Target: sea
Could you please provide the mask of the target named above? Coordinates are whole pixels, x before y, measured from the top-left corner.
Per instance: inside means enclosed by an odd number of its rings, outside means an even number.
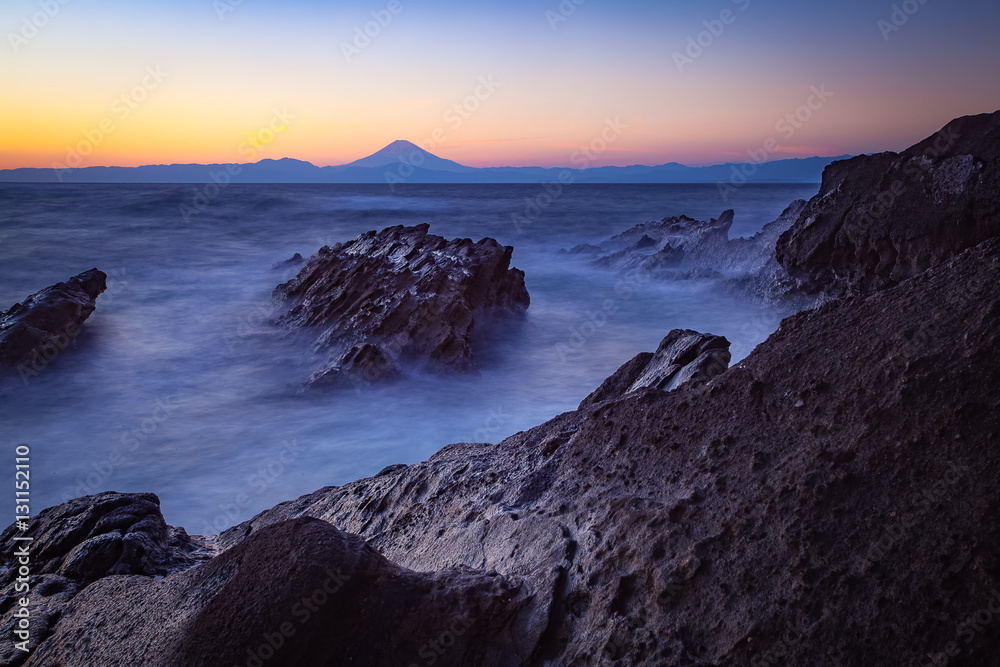
[[[14,448],[25,444],[30,452],[31,514],[76,497],[106,491],[157,493],[166,520],[194,534],[215,534],[279,502],[377,473],[390,464],[419,462],[451,442],[495,442],[572,409],[618,367],[639,352],[652,351],[671,328],[688,328],[728,337],[736,363],[776,329],[787,312],[732,294],[720,280],[649,280],[592,266],[587,256],[562,252],[579,244],[595,244],[636,224],[684,214],[705,221],[732,207],[736,214],[731,236],[750,236],[776,218],[792,200],[814,196],[818,184],[749,184],[721,195],[716,185],[501,185],[362,185],[0,184],[0,311],[43,288],[96,266],[109,275],[108,288],[73,343],[29,376],[10,375],[0,386],[0,427],[11,491],[0,495],[0,509],[14,522]],[[323,246],[348,240],[365,231],[423,223],[444,237],[493,238],[514,248],[512,265],[523,270],[532,302],[522,327],[482,332],[475,349],[481,372],[471,375],[411,375],[395,383],[326,391],[302,391],[302,384],[319,358],[305,341],[273,325],[272,290],[299,269],[279,265],[297,252],[308,258]]]

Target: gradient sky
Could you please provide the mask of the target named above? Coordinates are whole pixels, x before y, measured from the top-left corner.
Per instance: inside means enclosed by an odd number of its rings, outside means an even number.
[[[77,166],[199,162],[242,162],[289,156],[322,165],[346,163],[374,152],[395,139],[408,139],[443,157],[474,166],[567,166],[578,149],[599,137],[611,118],[627,125],[589,164],[657,164],[673,161],[696,165],[742,160],[774,137],[782,148],[772,158],[900,150],[935,131],[955,116],[1000,110],[1000,4],[993,0],[908,0],[912,15],[886,38],[878,21],[892,22],[893,1],[862,0],[817,3],[786,0],[647,1],[637,0],[575,0],[525,0],[329,0],[5,0],[0,11],[0,129],[0,167],[49,167],[73,159]],[[703,52],[680,70],[674,57],[726,10],[733,12],[718,36],[702,34]],[[343,49],[372,18],[372,11],[392,18],[349,62]],[[831,92],[790,135],[778,121],[808,102],[814,85]],[[482,78],[500,83],[491,93],[479,83]],[[147,75],[149,68],[166,73],[159,82]]]

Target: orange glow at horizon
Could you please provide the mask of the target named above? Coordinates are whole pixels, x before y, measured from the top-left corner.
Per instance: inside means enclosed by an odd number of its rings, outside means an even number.
[[[807,39],[785,24],[791,14],[762,6],[736,26],[681,73],[669,55],[705,17],[703,7],[625,2],[614,9],[589,5],[554,31],[536,8],[512,3],[505,10],[409,5],[372,44],[348,60],[338,45],[370,17],[361,5],[306,6],[291,0],[280,13],[266,3],[243,3],[223,20],[198,3],[128,5],[95,0],[86,13],[69,5],[18,52],[0,49],[0,84],[6,96],[0,110],[0,168],[251,162],[289,157],[323,166],[344,164],[365,157],[398,139],[407,139],[437,155],[470,166],[569,166],[580,149],[597,145],[610,118],[626,127],[589,160],[589,166],[679,163],[696,166],[746,160],[773,139],[779,146],[773,157],[854,154],[907,148],[957,116],[1000,109],[1000,88],[985,84],[1000,46],[973,34],[973,28],[990,35],[988,22],[952,27],[966,51],[926,48],[933,31],[954,17],[942,7],[927,5],[921,18],[887,45],[876,29],[857,37],[864,10],[812,8],[829,14],[831,37]],[[851,44],[850,53],[822,51],[837,33]],[[802,113],[817,87],[832,92],[829,98]],[[792,127],[782,121],[797,114],[807,120]],[[785,35],[787,43],[764,38]],[[15,0],[28,11],[34,4]]]

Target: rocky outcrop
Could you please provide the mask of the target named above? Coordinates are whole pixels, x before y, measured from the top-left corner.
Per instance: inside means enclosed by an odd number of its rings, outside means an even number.
[[[793,227],[781,236],[776,248],[778,260],[804,291],[840,295],[857,291],[871,291],[899,283],[949,259],[968,248],[1000,233],[1000,111],[993,113],[956,119],[932,136],[900,154],[884,153],[836,162],[825,168],[821,190],[809,203]]]
[[[419,465],[391,467],[376,477],[320,491],[279,506],[220,536],[220,546],[230,548],[263,527],[301,516],[314,516],[363,537],[388,559],[419,571],[457,565],[496,571],[535,596],[544,629],[528,664],[749,665],[913,665],[959,640],[965,665],[991,665],[1000,643],[1000,625],[983,624],[967,643],[967,620],[990,604],[993,589],[1000,587],[1000,456],[1000,373],[992,361],[1000,351],[1000,242],[993,240],[893,289],[833,302],[786,319],[779,330],[742,362],[707,382],[689,384],[671,392],[645,389],[597,402],[495,445],[453,444]],[[632,378],[650,363],[639,357],[624,373]]]
[[[806,205],[806,201],[796,200],[776,219],[751,238],[728,238],[735,214],[731,209],[707,222],[683,216],[666,218],[660,221],[640,224],[603,242],[600,246],[582,245],[569,250],[571,254],[592,256],[595,265],[619,271],[639,272],[651,278],[668,279],[719,278],[740,292],[763,301],[774,301],[786,299],[790,290],[795,286],[775,258],[775,244],[780,235],[793,225]]]
[[[15,624],[12,614],[17,610],[16,600],[26,596],[31,602],[31,638],[29,646],[32,650],[49,634],[74,596],[94,581],[112,575],[129,575],[160,576],[189,567],[209,557],[210,551],[203,538],[190,538],[183,529],[167,526],[160,511],[159,500],[154,494],[126,494],[107,492],[72,500],[62,505],[47,509],[28,521],[25,529],[14,523],[0,534],[0,547],[12,566],[0,570],[0,617],[5,627],[12,628]],[[27,653],[15,650],[8,631],[0,642],[0,664],[19,665]],[[19,579],[19,559],[14,556],[22,549],[27,549],[30,575],[26,581]],[[27,590],[15,590],[15,580],[27,584]]]
[[[393,565],[359,538],[314,519],[297,519],[257,531],[231,550],[200,567],[160,580],[134,576],[104,578],[76,596],[67,608],[57,633],[34,652],[27,664],[79,666],[120,664],[171,667],[178,665],[266,665],[287,666],[353,664],[363,665],[456,664],[520,665],[528,656],[517,648],[531,643],[531,632],[519,633],[529,619],[527,600],[501,576],[458,567],[422,574]],[[89,637],[85,653],[78,640]],[[93,655],[108,657],[96,662]]]
[[[294,278],[275,289],[275,298],[287,309],[276,321],[292,329],[307,329],[318,333],[314,348],[329,358],[309,379],[310,384],[351,384],[366,383],[395,377],[408,365],[432,372],[473,371],[477,366],[472,346],[472,331],[495,317],[505,318],[522,316],[530,303],[522,272],[509,266],[513,249],[488,238],[475,243],[469,239],[448,240],[428,233],[428,224],[411,227],[398,226],[363,234],[349,243],[323,247]]]
[[[30,367],[42,360],[46,363],[71,344],[78,334],[80,326],[95,310],[97,297],[106,290],[107,275],[95,268],[44,289],[15,304],[5,311],[0,311],[0,374],[4,368],[21,370],[22,376],[32,372]]]
[[[989,610],[1000,583],[1000,396],[996,358],[1000,351],[1000,241],[992,240],[892,289],[836,300],[792,317],[742,362],[705,382],[689,382],[672,391],[632,387],[654,357],[641,355],[621,369],[618,391],[495,445],[457,443],[416,465],[389,467],[376,476],[286,502],[219,536],[220,554],[208,563],[155,580],[141,575],[103,577],[74,595],[27,664],[143,664],[280,664],[591,665],[840,665],[851,667],[914,664],[958,647],[963,666],[992,666],[1000,643],[1000,625]],[[461,638],[457,620],[478,619]]]
[[[27,664],[217,664],[616,665],[724,667],[778,665],[858,667],[935,664],[993,667],[1000,649],[1000,351],[1000,238],[993,237],[896,284],[839,298],[790,317],[745,359],[722,373],[726,341],[688,331],[672,331],[656,353],[640,354],[617,371],[577,409],[495,444],[450,444],[423,463],[390,466],[375,476],[287,501],[219,535],[217,557],[157,581],[142,573],[80,580]],[[44,567],[60,571],[93,530],[65,539]],[[111,572],[120,561],[94,557],[88,571]],[[665,392],[690,367],[701,376]]]
[[[300,253],[296,252],[292,257],[286,260],[275,263],[272,267],[273,270],[284,269],[303,265],[306,261]]]
[[[670,332],[660,343],[655,353],[641,353],[622,366],[580,404],[579,410],[589,409],[599,403],[620,398],[626,394],[649,388],[672,391],[687,383],[708,381],[726,370],[731,359],[730,343],[726,338],[692,331],[678,329]]]

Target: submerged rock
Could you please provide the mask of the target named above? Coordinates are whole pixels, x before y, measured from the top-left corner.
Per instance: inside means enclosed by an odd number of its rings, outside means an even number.
[[[839,295],[888,287],[940,264],[1000,232],[1000,111],[953,120],[939,132],[900,154],[888,152],[836,162],[825,168],[820,193],[809,202],[796,224],[781,236],[777,246],[777,259],[805,291]]]
[[[95,310],[97,297],[106,290],[107,275],[95,268],[44,289],[15,304],[5,311],[0,311],[0,373],[3,367],[17,368],[23,375],[33,373],[30,366],[38,366],[40,361],[48,362],[73,342],[82,324]]]
[[[366,233],[347,243],[322,248],[294,278],[275,289],[275,298],[287,309],[276,321],[292,329],[314,329],[318,336],[314,349],[328,355],[328,360],[309,377],[310,384],[366,383],[395,377],[407,363],[432,372],[471,371],[478,369],[470,340],[475,328],[492,318],[522,317],[530,302],[522,271],[509,267],[513,249],[488,238],[475,243],[468,239],[448,240],[428,233],[428,224],[411,227],[398,226]]]
[[[723,212],[719,218],[705,222],[682,216],[637,225],[607,240],[600,246],[587,246],[586,254],[604,254],[593,261],[596,266],[620,271],[639,272],[648,277],[659,279],[722,279],[733,288],[758,300],[771,301],[787,300],[795,284],[776,260],[775,244],[780,235],[793,225],[806,205],[806,201],[796,200],[776,219],[751,238],[728,238],[735,213],[731,210]],[[812,301],[800,300],[799,306],[812,305]]]
[[[275,270],[293,267],[300,266],[306,261],[300,253],[296,252],[290,259],[275,263],[271,268]]]

